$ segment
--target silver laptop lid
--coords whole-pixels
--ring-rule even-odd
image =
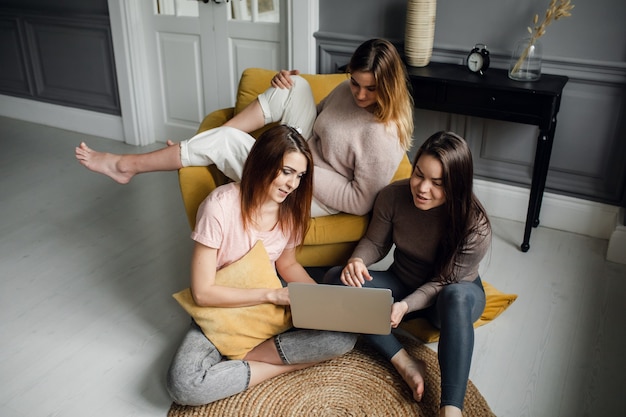
[[[387,289],[351,287],[338,285],[310,284],[303,283],[288,283],[293,325],[299,328],[338,331],[369,334],[389,334],[391,330],[390,323],[391,306],[393,301],[391,291]]]

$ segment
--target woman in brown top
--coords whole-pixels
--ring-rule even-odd
[[[385,187],[378,195],[366,235],[362,238],[345,267],[335,267],[326,274],[326,281],[353,286],[391,288],[394,299],[390,321],[395,329],[404,318],[422,315],[441,330],[438,353],[441,376],[441,416],[461,416],[470,367],[474,342],[473,324],[484,310],[486,299],[478,271],[479,264],[490,247],[491,229],[485,210],[472,191],[473,167],[470,149],[462,138],[452,132],[438,132],[429,138],[418,150],[410,179],[398,181]],[[385,335],[366,335],[367,339],[384,355],[388,358],[411,388],[415,399],[420,402],[424,391],[424,363],[411,358],[393,334]],[[368,271],[367,266],[381,260],[395,244],[394,260],[387,272]]]

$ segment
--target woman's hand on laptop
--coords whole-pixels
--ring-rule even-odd
[[[363,262],[361,258],[350,258],[347,264],[342,271],[341,280],[344,284],[348,286],[361,287],[365,282],[365,280],[371,281],[372,279],[366,266]]]

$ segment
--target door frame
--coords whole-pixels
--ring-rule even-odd
[[[141,8],[135,0],[108,0],[113,46],[114,51],[125,142],[132,145],[144,146],[155,142],[154,119],[149,78],[142,75],[150,71],[149,61],[144,50],[143,36],[145,36],[142,19]],[[288,62],[290,67],[299,69],[303,72],[315,73],[316,65],[316,49],[313,34],[319,27],[319,0],[305,1],[287,0],[287,40]]]

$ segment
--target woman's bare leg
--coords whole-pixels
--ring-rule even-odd
[[[282,374],[309,367],[315,365],[315,363],[311,363],[287,365],[284,364],[278,365],[261,362],[248,361],[250,368],[250,377],[249,388],[266,380]]]
[[[143,154],[114,154],[96,151],[88,147],[84,142],[75,148],[75,155],[79,162],[89,170],[106,175],[121,184],[127,184],[136,174],[159,171],[170,171],[182,168],[179,146],[168,140],[167,147],[151,152]],[[254,100],[243,110],[223,125],[230,126],[248,133],[264,126],[264,116],[258,100]]]
[[[252,132],[264,126],[265,124],[265,120],[261,106],[257,98],[255,99],[240,112],[223,125],[236,128],[247,133]]]
[[[125,184],[129,182],[134,175],[147,172],[164,171],[176,170],[182,167],[180,156],[180,149],[178,145],[172,146],[169,142],[167,147],[149,153],[141,154],[123,154],[121,155],[95,151],[90,148],[84,142],[75,148],[75,155],[79,162],[89,170],[106,175],[121,184]]]
[[[440,417],[462,417],[462,411],[458,408],[457,407],[448,405],[440,408],[440,414],[439,412]]]
[[[250,361],[261,362],[277,365],[284,365],[284,364],[279,354],[275,344],[274,338],[270,338],[258,345],[249,352],[248,352],[244,358],[244,360]]]
[[[426,366],[424,362],[420,360],[416,360],[411,357],[405,349],[401,349],[391,358],[391,362],[404,380],[409,386],[413,394],[414,399],[419,402],[422,398],[425,389],[424,376],[426,370]]]
[[[250,380],[249,387],[253,386],[268,379],[279,375],[285,373],[300,369],[303,369],[315,365],[315,363],[293,364],[288,365],[283,363],[272,338],[265,341],[248,353],[244,359],[248,361],[250,368]]]

